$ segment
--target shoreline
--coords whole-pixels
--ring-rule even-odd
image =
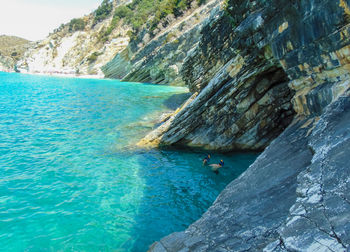
[[[11,73],[29,74],[34,75],[38,75],[56,77],[63,77],[72,78],[91,79],[105,79],[105,76],[103,75],[98,75],[78,74],[72,73],[54,72],[56,73],[48,72],[33,72],[24,70],[19,69],[18,71],[14,71]]]

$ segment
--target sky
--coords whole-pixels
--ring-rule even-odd
[[[60,24],[69,22],[73,18],[81,17],[95,10],[102,1],[103,0],[0,0],[0,35],[12,35],[24,38],[33,41],[44,39],[51,32],[60,26]]]

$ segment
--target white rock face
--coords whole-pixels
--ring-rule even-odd
[[[93,14],[83,17],[87,24],[83,31],[69,32],[68,26],[50,35],[46,39],[37,42],[35,47],[27,51],[23,59],[17,63],[17,67],[20,72],[59,75],[94,75],[100,77],[105,77],[100,68],[108,62],[119,52],[126,48],[129,43],[129,37],[126,33],[131,29],[120,22],[108,37],[107,41],[101,40],[101,35],[109,26],[112,20],[112,16],[105,20],[93,26]],[[127,3],[126,1],[116,1],[114,6]]]

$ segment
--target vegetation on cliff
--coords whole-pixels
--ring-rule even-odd
[[[0,55],[10,57],[14,59],[14,60],[18,60],[23,54],[27,47],[30,43],[28,40],[14,36],[10,36],[2,35],[0,37]]]
[[[113,60],[109,62],[101,68],[106,77],[121,79],[127,81],[148,82],[160,84],[180,85],[184,85],[183,77],[180,73],[184,60],[189,52],[196,47],[198,42],[203,34],[201,32],[204,21],[206,19],[219,8],[221,1],[217,1],[211,0],[206,3],[195,1],[188,1],[185,5],[181,5],[185,2],[165,1],[160,2],[165,5],[156,6],[155,11],[144,23],[141,27],[138,32],[134,30],[129,30],[130,42],[127,48],[115,56]],[[127,17],[130,10],[129,6],[124,6],[120,12]],[[158,18],[161,20],[155,26],[153,22]],[[129,19],[133,18],[129,16]]]
[[[161,23],[161,29],[166,27],[170,22],[166,18],[174,19],[180,16],[189,9],[204,4],[207,0],[155,0],[157,1],[149,0],[135,0],[126,5],[121,5],[115,8],[112,21],[108,27],[101,35],[101,40],[106,41],[108,37],[117,26],[120,21],[131,27],[131,31],[129,33],[131,39],[135,39],[138,33],[144,28],[150,31],[150,35],[155,35],[155,31]],[[107,1],[109,0],[104,0],[102,4],[95,13],[94,24],[108,17],[111,13],[112,4]]]
[[[72,19],[69,23],[69,29],[68,27],[69,32],[81,31],[84,30],[84,29],[86,25],[86,21],[85,23],[84,19],[80,18],[74,18],[76,19]]]
[[[127,47],[132,53],[144,47],[154,39],[184,20],[194,13],[207,0],[135,0],[131,1],[127,0],[103,0],[101,4],[95,11],[83,17],[73,19],[69,22],[60,26],[51,33],[46,39],[37,42],[35,48],[28,52],[23,62],[20,62],[18,69],[25,72],[84,74],[94,74],[103,75],[101,67],[113,59],[116,55]],[[207,10],[205,14],[201,13],[197,13],[197,17],[190,20],[179,29],[174,32],[177,36],[199,22],[203,18],[198,16],[207,15]],[[162,40],[160,45],[164,45],[174,40],[178,41],[176,36],[169,35],[166,40]],[[177,67],[170,69],[176,76],[178,72]]]
[[[94,25],[106,19],[111,13],[113,9],[113,3],[108,0],[103,0],[102,4],[98,7],[94,14],[95,14],[94,16],[93,25]]]
[[[25,51],[30,47],[31,42],[25,39],[14,36],[10,36],[2,35],[0,37],[0,70],[4,70],[9,71],[13,70],[16,62],[23,56]]]

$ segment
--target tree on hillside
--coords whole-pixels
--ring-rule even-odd
[[[95,12],[95,16],[94,18],[93,25],[95,25],[100,22],[106,19],[111,13],[113,9],[113,3],[109,0],[103,0],[102,4],[99,6]]]
[[[81,18],[74,18],[76,19],[72,19],[69,24],[69,32],[73,32],[81,30],[84,30],[86,25],[85,21]]]

